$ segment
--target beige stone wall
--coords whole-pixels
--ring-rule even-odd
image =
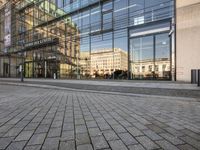
[[[176,17],[176,22],[177,26],[176,33],[177,33],[176,42],[177,49],[176,50],[177,54],[176,59],[177,57],[177,80],[180,81],[185,81],[189,82],[191,79],[191,69],[200,69],[200,0],[177,0],[176,3],[177,7],[176,12],[177,16]]]

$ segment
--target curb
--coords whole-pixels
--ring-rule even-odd
[[[200,102],[200,100],[197,98],[193,98],[179,97],[169,96],[155,95],[139,94],[128,93],[116,92],[99,91],[93,90],[84,90],[72,88],[68,88],[56,86],[48,85],[31,84],[27,83],[18,83],[8,82],[4,82],[0,81],[0,84],[5,85],[23,86],[27,87],[42,88],[48,89],[63,90],[67,90],[71,92],[85,92],[92,93],[109,94],[116,95],[129,96],[140,97],[145,98],[143,97],[148,98],[158,98],[174,100],[178,100],[192,102]]]

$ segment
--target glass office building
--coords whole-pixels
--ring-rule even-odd
[[[23,0],[19,0],[15,6],[13,6],[16,12],[16,29],[15,34],[11,39],[14,49],[9,52],[2,48],[3,51],[10,55],[23,55],[22,63],[24,63],[25,77],[52,77],[54,73],[61,78],[93,78],[126,79],[173,80],[175,76],[175,66],[174,37],[174,0]],[[8,70],[11,68],[8,61]],[[18,65],[16,62],[16,69]]]

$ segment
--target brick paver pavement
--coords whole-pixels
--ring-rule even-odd
[[[168,97],[156,97],[152,96],[138,97],[97,93],[85,92],[78,92],[72,91],[18,86],[0,85],[0,150],[38,150],[42,149],[47,150],[91,150],[95,149],[100,150],[149,150],[153,149],[184,150],[195,150],[200,149],[200,102],[193,100]]]

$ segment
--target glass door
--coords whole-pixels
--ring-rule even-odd
[[[154,79],[159,80],[171,80],[171,71],[170,42],[170,38],[167,33],[160,33],[156,34],[137,37],[130,39],[130,54],[129,52],[130,58],[129,62],[130,64],[130,70],[131,74],[130,78],[133,79],[146,79],[150,80]]]
[[[171,72],[170,55],[170,39],[168,35],[168,33],[162,33],[164,34],[159,34],[155,35],[155,74],[157,79],[161,79],[170,80],[171,78]]]
[[[130,59],[131,79],[152,79],[154,75],[154,37],[152,36],[143,36],[145,37],[140,37],[134,38],[130,40],[130,49],[131,47],[130,54]]]

